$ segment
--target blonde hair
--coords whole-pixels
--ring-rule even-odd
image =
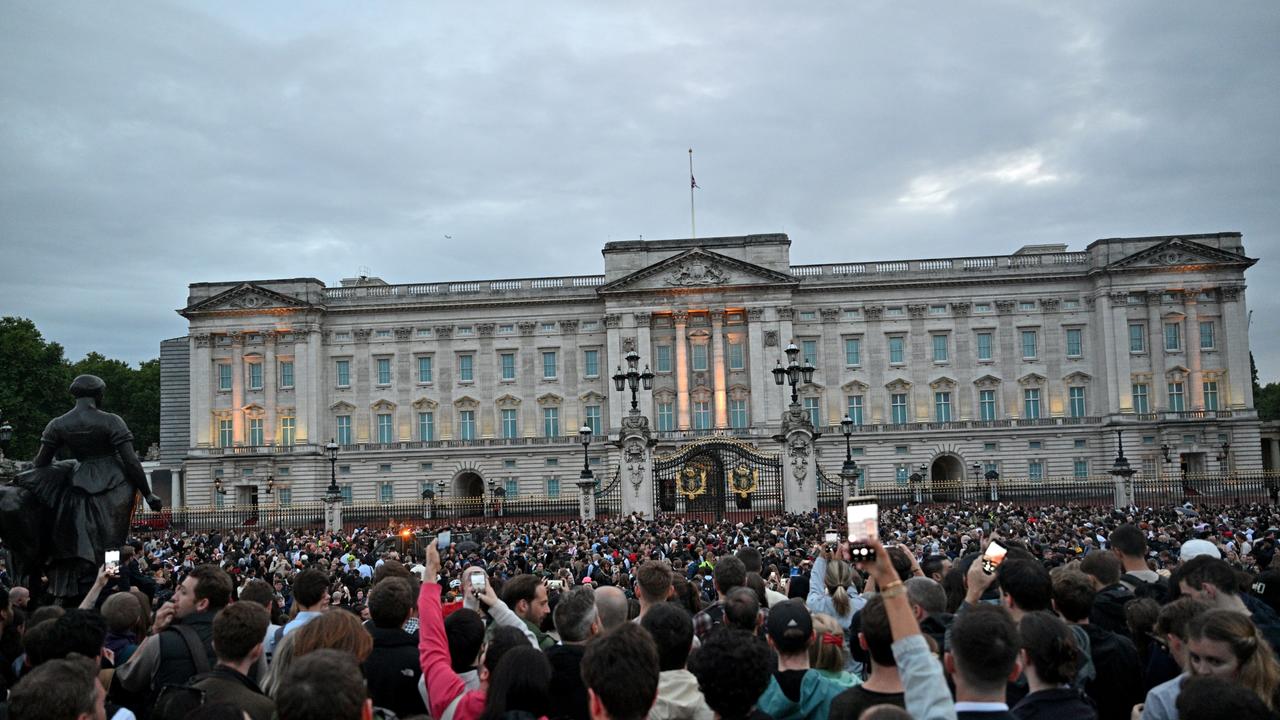
[[[824,584],[830,593],[834,607],[838,615],[842,617],[848,615],[853,607],[847,589],[853,582],[853,571],[849,563],[839,558],[828,562],[824,577]]]
[[[1276,695],[1280,688],[1280,663],[1276,659],[1266,638],[1249,617],[1236,611],[1221,609],[1209,611],[1192,619],[1187,632],[1189,639],[1204,639],[1226,643],[1239,664],[1235,683],[1251,690],[1272,710],[1276,710]]]
[[[809,651],[810,666],[815,669],[839,672],[845,669],[845,651],[844,646],[845,632],[834,618],[822,612],[812,615],[813,630],[815,634],[814,641],[810,644]]]

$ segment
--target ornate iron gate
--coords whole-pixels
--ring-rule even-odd
[[[654,476],[658,512],[680,514],[703,514],[722,519],[729,513],[768,514],[782,512],[784,508],[781,459],[777,456],[763,453],[753,446],[733,438],[713,436],[684,445],[674,453],[654,457]]]

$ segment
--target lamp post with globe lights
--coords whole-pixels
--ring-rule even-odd
[[[851,438],[855,424],[852,418],[847,413],[840,423],[846,442],[846,456],[839,475],[842,479],[842,506],[848,503],[852,485],[854,495],[861,495],[861,489],[857,483],[862,472],[853,458],[851,448]]]
[[[809,359],[805,357],[803,366],[798,361],[800,350],[794,343],[790,343],[785,350],[788,364],[784,367],[780,358],[772,372],[777,386],[789,385],[791,389],[791,406],[799,406],[798,389],[799,384],[811,384],[816,369]]]
[[[326,532],[338,532],[341,528],[341,506],[342,496],[341,491],[336,481],[336,465],[338,458],[339,446],[332,438],[324,447],[325,454],[330,463],[331,469],[330,483],[322,499],[326,506]]]
[[[1117,487],[1116,498],[1116,508],[1120,509],[1127,505],[1134,504],[1134,499],[1132,478],[1136,471],[1130,464],[1124,454],[1122,430],[1116,429],[1118,446],[1117,455],[1109,472],[1116,480]]]
[[[595,485],[594,473],[590,470],[588,449],[594,432],[591,426],[583,425],[578,432],[580,442],[583,448],[583,466],[578,479],[576,483],[579,489],[580,517],[585,521],[593,521],[595,517],[594,497]]]

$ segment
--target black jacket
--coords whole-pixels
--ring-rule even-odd
[[[581,663],[586,647],[581,645],[556,645],[546,649],[544,653],[552,669],[549,690],[551,705],[546,716],[551,720],[569,719],[576,720],[590,720],[589,699],[586,686],[581,677]]]
[[[367,682],[369,694],[375,706],[390,710],[400,717],[423,715],[427,712],[418,689],[418,681],[421,674],[416,637],[398,628],[367,627],[373,639],[373,649],[362,666]]]
[[[1133,592],[1124,586],[1118,583],[1102,589],[1096,595],[1092,611],[1089,618],[1090,625],[1095,625],[1128,638],[1129,632],[1125,616],[1125,606],[1136,597]]]
[[[1145,699],[1142,671],[1137,650],[1131,640],[1091,624],[1083,626],[1090,640],[1090,653],[1097,675],[1084,689],[1096,706],[1099,720],[1130,720],[1132,707]]]
[[[1092,702],[1078,691],[1071,688],[1061,688],[1031,693],[1010,710],[1018,720],[1097,720],[1097,712]]]
[[[157,691],[169,684],[178,685],[186,684],[198,672],[195,663],[181,635],[175,630],[170,629],[159,633],[160,661],[151,687]],[[203,644],[210,668],[216,666],[217,662],[212,645],[212,625],[215,612],[194,613],[174,622],[195,629]]]

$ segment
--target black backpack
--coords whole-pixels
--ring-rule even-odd
[[[1121,581],[1132,585],[1135,598],[1149,598],[1153,599],[1162,606],[1168,602],[1171,594],[1170,587],[1167,579],[1163,577],[1158,578],[1155,582],[1150,582],[1140,579],[1129,572],[1121,576]]]

